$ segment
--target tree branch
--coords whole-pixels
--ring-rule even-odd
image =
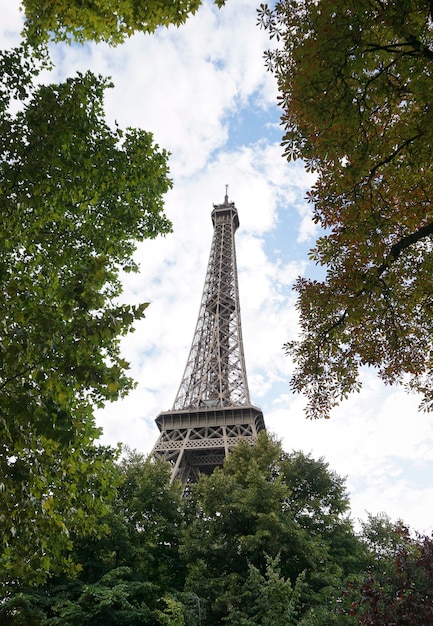
[[[370,183],[379,168],[389,163],[406,147],[411,143],[420,137],[419,132],[417,134],[407,139],[397,147],[394,151],[375,165],[373,167],[370,171],[368,178],[368,180]]]
[[[411,35],[406,38],[406,39],[409,44],[414,48],[414,50],[430,60],[433,60],[433,51],[428,47],[422,44],[415,36]]]
[[[392,246],[390,251],[384,262],[378,267],[377,271],[378,277],[395,262],[402,253],[405,250],[422,239],[427,237],[433,234],[433,221],[417,231],[403,238]]]
[[[366,44],[366,51],[369,52],[385,51],[390,53],[399,52],[403,55],[418,56],[423,56],[433,61],[433,51],[428,46],[424,46],[415,36],[409,35],[404,42],[389,43],[388,45]],[[411,46],[412,50],[405,50],[403,49]]]

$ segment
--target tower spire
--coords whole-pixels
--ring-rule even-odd
[[[152,452],[156,456],[172,463],[172,478],[178,477],[183,482],[196,482],[200,473],[211,473],[215,467],[220,466],[232,447],[244,439],[253,445],[259,431],[265,428],[262,411],[250,402],[243,349],[235,245],[235,233],[239,225],[238,213],[234,203],[228,203],[228,186],[223,204],[214,206],[211,214],[214,231],[207,271],[197,323],[190,351],[182,380],[171,411],[163,412],[155,419],[161,433]]]

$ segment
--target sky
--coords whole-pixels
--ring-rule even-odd
[[[305,195],[314,180],[300,162],[288,163],[283,159],[276,83],[264,67],[263,54],[270,45],[266,34],[258,28],[255,3],[250,0],[229,0],[221,11],[207,1],[181,28],[158,29],[153,35],[137,34],[117,48],[93,44],[50,47],[55,67],[43,80],[57,82],[86,69],[111,77],[115,86],[106,95],[105,107],[108,123],[141,128],[152,132],[157,143],[171,152],[170,166],[173,189],[165,196],[166,213],[173,223],[173,234],[140,244],[135,257],[140,266],[139,274],[124,276],[124,302],[151,302],[145,317],[122,343],[122,354],[129,362],[138,387],[126,398],[97,412],[97,422],[103,429],[102,443],[114,445],[118,442],[148,454],[159,436],[154,420],[158,413],[172,407],[187,359],[197,319],[213,231],[211,220],[212,206],[223,202],[227,183],[229,200],[235,202],[241,220],[236,239],[243,340],[251,401],[262,408],[268,430],[282,440],[285,451],[300,450],[316,458],[324,457],[331,469],[346,477],[353,521],[366,520],[368,514],[386,513],[393,520],[401,519],[414,530],[429,534],[433,531],[433,414],[418,413],[418,399],[398,387],[385,387],[372,370],[362,372],[363,389],[334,410],[330,420],[310,421],[305,418],[303,397],[290,392],[289,381],[293,366],[283,350],[283,343],[295,338],[298,330],[293,283],[297,276],[314,276],[317,269],[308,259],[308,251],[314,244],[316,231]],[[22,20],[18,0],[0,0],[0,43],[3,49],[19,43]]]

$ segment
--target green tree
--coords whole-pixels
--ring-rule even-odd
[[[281,575],[279,565],[279,557],[273,559],[267,558],[266,570],[264,575],[255,567],[249,563],[249,573],[238,597],[233,599],[234,605],[229,606],[227,619],[223,622],[233,626],[251,626],[255,625],[264,626],[295,626],[299,623],[297,617],[301,609],[300,591],[303,585],[303,574],[298,577],[295,587],[293,588],[289,580],[285,580]]]
[[[118,0],[114,4],[108,0],[101,0],[97,2],[84,2],[80,0],[69,2],[62,0],[23,0],[23,6],[26,18],[25,34],[30,42],[35,43],[52,38],[56,41],[72,41],[85,42],[86,40],[105,41],[111,44],[119,44],[137,31],[152,33],[160,26],[179,26],[185,22],[190,15],[195,15],[203,0]],[[225,0],[213,0],[219,8],[225,4]]]
[[[324,230],[311,253],[312,260],[326,268],[325,280],[297,279],[301,337],[285,346],[298,366],[291,383],[294,390],[305,392],[309,399],[307,411],[310,417],[328,417],[333,406],[359,387],[359,367],[374,366],[387,384],[409,380],[407,387],[423,395],[422,409],[433,408],[432,343],[433,325],[431,276],[433,268],[431,198],[433,194],[433,129],[430,97],[433,62],[432,4],[426,0],[337,0],[299,1],[279,0],[272,9],[262,4],[259,20],[280,43],[268,55],[269,65],[278,79],[285,132],[283,142],[287,158],[304,158],[307,168],[318,175],[309,196],[314,208],[313,220]]]
[[[96,521],[107,530],[101,537],[91,533],[84,537],[72,535],[71,559],[79,566],[74,577],[67,574],[52,577],[42,585],[30,587],[22,584],[11,590],[0,606],[0,622],[16,626],[26,625],[49,626],[105,626],[123,624],[154,626],[160,624],[183,625],[183,604],[172,594],[183,587],[182,567],[178,555],[178,543],[181,535],[182,507],[181,486],[177,483],[170,485],[170,468],[165,463],[148,459],[134,452],[130,452],[116,467],[118,473],[116,494],[106,513]]]
[[[189,626],[276,624],[307,626],[351,626],[356,623],[350,609],[362,582],[360,576],[368,564],[376,565],[375,557],[366,553],[365,544],[375,556],[376,544],[358,541],[347,517],[347,499],[343,480],[330,470],[325,462],[298,453],[284,454],[279,443],[262,434],[254,448],[247,444],[238,446],[226,461],[224,467],[209,477],[203,476],[187,497],[182,497],[182,486],[177,482],[170,484],[170,466],[131,452],[117,465],[117,488],[108,510],[95,521],[108,530],[101,536],[72,534],[71,560],[79,565],[73,577],[68,573],[52,576],[40,586],[16,585],[0,603],[0,621],[15,626],[68,626],[122,624]]]
[[[147,304],[134,306],[119,304],[120,287],[119,272],[137,270],[132,257],[137,241],[169,232],[171,227],[163,212],[162,197],[171,185],[167,175],[167,154],[153,144],[152,136],[144,131],[112,129],[105,123],[102,98],[108,82],[89,73],[72,78],[59,85],[35,86],[36,62],[25,48],[0,54],[2,72],[0,110],[0,203],[1,211],[0,284],[3,295],[0,305],[1,338],[0,399],[0,522],[2,529],[0,562],[1,582],[40,581],[49,573],[68,566],[72,533],[100,532],[94,524],[113,488],[113,451],[95,448],[93,443],[100,433],[94,424],[93,408],[125,395],[133,385],[119,350],[120,339],[144,313]]]
[[[407,528],[401,520],[395,523],[384,513],[376,515],[368,514],[367,520],[361,522],[361,536],[363,543],[367,546],[369,553],[373,559],[369,564],[370,569],[377,567],[382,570],[382,564],[393,559],[402,541],[402,536],[407,534]]]
[[[178,481],[171,484],[171,467],[167,464],[135,452],[130,452],[120,464],[121,480],[114,505],[114,510],[127,526],[129,540],[135,551],[133,562],[130,557],[125,563],[133,567],[144,579],[157,583],[163,590],[181,589],[184,581],[184,568],[180,560],[178,552],[183,522],[182,487]]]
[[[325,464],[296,453],[284,454],[280,445],[262,434],[254,447],[241,443],[225,461],[224,467],[209,477],[203,476],[192,490],[190,518],[184,528],[184,538],[180,549],[188,569],[185,591],[193,592],[200,600],[200,607],[207,625],[220,624],[229,619],[259,618],[261,608],[251,600],[251,585],[261,576],[276,592],[283,587],[287,590],[292,620],[299,606],[296,597],[300,594],[303,616],[310,619],[311,624],[329,624],[329,614],[335,611],[335,597],[346,575],[361,567],[364,551],[346,515],[348,506],[343,481],[328,470]],[[306,471],[301,489],[296,494],[292,486],[297,484],[298,472],[304,466]],[[269,571],[269,563],[279,564]],[[289,584],[295,595],[289,594]]]

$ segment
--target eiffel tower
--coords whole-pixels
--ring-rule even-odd
[[[265,428],[262,411],[250,403],[242,340],[235,242],[235,232],[239,226],[238,212],[233,202],[228,202],[227,187],[223,204],[213,206],[212,217],[214,232],[198,318],[191,348],[182,380],[172,409],[159,414],[155,421],[161,433],[151,453],[156,457],[164,459],[172,464],[172,480],[178,477],[184,484],[197,482],[200,473],[211,474],[216,467],[222,466],[224,459],[232,448],[243,440],[252,445],[256,440],[258,433]]]

